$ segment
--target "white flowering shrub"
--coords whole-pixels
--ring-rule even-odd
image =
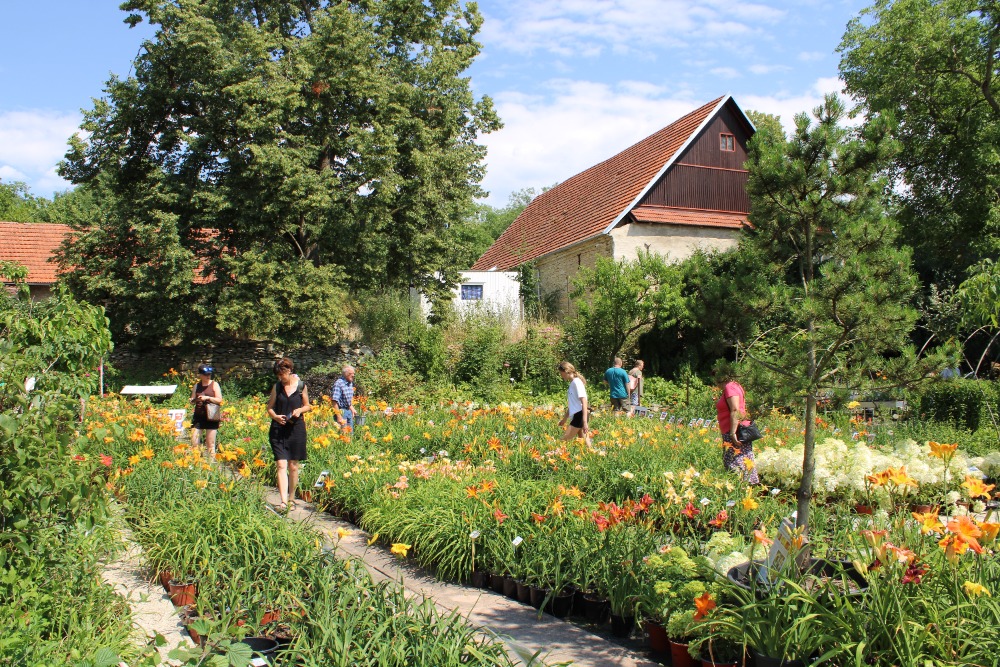
[[[910,440],[901,441],[889,452],[876,449],[863,442],[829,438],[817,443],[814,488],[820,494],[848,496],[864,493],[866,476],[889,468],[905,467],[908,474],[921,485],[944,483],[944,469],[943,460],[930,456],[930,446]],[[781,449],[767,447],[756,455],[756,467],[760,475],[770,483],[783,488],[795,488],[800,484],[804,445],[801,443]],[[948,478],[951,483],[965,478],[972,460],[959,450],[954,455],[949,463]],[[986,470],[986,460],[995,461],[1000,472],[1000,451],[983,458],[981,469]]]

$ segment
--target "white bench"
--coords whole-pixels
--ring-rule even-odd
[[[148,386],[138,385],[127,385],[121,390],[120,395],[127,395],[172,396],[175,392],[178,385],[173,385]]]

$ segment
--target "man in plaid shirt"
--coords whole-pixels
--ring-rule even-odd
[[[345,365],[342,369],[342,376],[336,380],[332,389],[331,394],[332,401],[339,406],[341,413],[341,417],[339,421],[342,426],[350,426],[353,431],[356,415],[356,411],[353,405],[353,400],[355,389],[354,381],[355,373],[355,369],[349,365]]]

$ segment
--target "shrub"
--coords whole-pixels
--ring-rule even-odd
[[[562,329],[558,326],[542,322],[531,322],[526,325],[523,338],[507,347],[505,357],[511,375],[525,389],[534,394],[544,394],[558,391],[563,387],[555,368],[561,360]]]
[[[362,340],[374,350],[378,351],[387,346],[398,346],[407,341],[413,327],[424,325],[419,312],[419,308],[415,308],[408,295],[399,292],[377,291],[364,291],[357,294],[353,318],[361,333]]]
[[[987,409],[987,401],[995,415],[998,407],[997,391],[987,383],[974,380],[952,380],[937,384],[925,391],[920,399],[920,412],[923,417],[930,420],[949,423],[957,427],[975,431],[979,428],[984,413]]]

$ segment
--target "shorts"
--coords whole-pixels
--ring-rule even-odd
[[[613,411],[618,412],[627,410],[627,398],[611,398],[611,402]]]
[[[639,397],[638,393],[633,393],[631,396],[631,405],[634,407],[638,407],[640,404]]]
[[[583,428],[583,411],[581,411],[574,413],[571,418],[569,424],[571,427],[578,428]]]
[[[194,413],[192,417],[191,426],[192,429],[207,430],[218,430],[221,421],[209,421],[204,414]]]

